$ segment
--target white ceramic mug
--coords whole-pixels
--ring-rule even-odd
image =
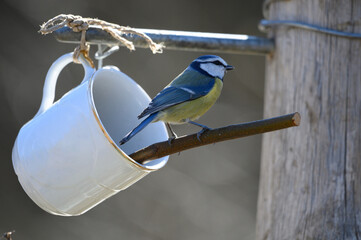
[[[164,123],[151,124],[121,148],[117,144],[124,135],[139,123],[137,116],[148,104],[150,99],[144,90],[130,78],[115,67],[106,67],[95,71],[84,58],[80,58],[85,71],[85,76],[81,84],[64,95],[61,99],[54,103],[55,87],[58,76],[64,67],[73,61],[73,54],[69,53],[56,60],[49,70],[45,80],[43,97],[41,106],[36,116],[22,127],[15,142],[12,157],[15,171],[24,190],[36,204],[48,212],[57,215],[70,216],[82,214],[109,197],[128,187],[149,173],[162,167],[166,164],[168,156],[141,164],[137,163],[127,155],[141,148],[156,142],[169,139]]]

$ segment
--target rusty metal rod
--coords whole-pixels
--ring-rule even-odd
[[[159,43],[164,42],[166,49],[196,51],[201,51],[238,54],[251,54],[266,55],[274,50],[274,41],[271,39],[260,37],[237,34],[206,33],[202,32],[175,31],[165,30],[143,29],[136,29],[145,33],[154,41]],[[110,35],[110,34],[98,27],[90,27],[86,33],[86,39],[88,43],[93,44],[116,45],[120,43]],[[64,27],[57,30],[53,33],[56,39],[61,42],[68,43],[80,43],[81,33],[73,32],[69,27]],[[133,42],[136,47],[146,48],[149,45],[141,37],[134,35],[121,35],[125,38]]]
[[[197,134],[195,134],[179,137],[173,140],[170,145],[168,141],[156,143],[135,152],[129,155],[131,158],[140,163],[148,160],[160,158],[172,154],[193,148],[205,145],[228,140],[259,134],[291,127],[299,126],[300,122],[300,113],[294,113],[277,117],[245,123],[234,125],[232,125],[207,131],[200,135],[200,141],[197,137]]]

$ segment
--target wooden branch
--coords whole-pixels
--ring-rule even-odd
[[[155,159],[179,152],[189,149],[205,145],[228,140],[249,136],[263,133],[282,129],[297,126],[300,124],[300,116],[298,112],[273,118],[255,121],[253,122],[238,124],[210,130],[205,132],[199,137],[200,141],[197,137],[197,133],[185,136],[179,137],[173,140],[170,145],[168,141],[156,143],[128,155],[133,159],[141,164],[147,160]]]

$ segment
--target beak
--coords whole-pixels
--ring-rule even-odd
[[[226,70],[233,70],[235,68],[233,66],[229,65],[227,65],[226,68]]]

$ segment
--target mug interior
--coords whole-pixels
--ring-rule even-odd
[[[151,123],[128,142],[120,146],[119,142],[124,136],[141,122],[137,117],[148,105],[151,100],[145,91],[133,80],[125,74],[120,72],[118,68],[111,66],[107,66],[97,71],[92,78],[90,83],[91,89],[90,93],[95,114],[102,126],[104,134],[108,135],[108,140],[110,136],[111,144],[123,153],[125,153],[127,158],[133,163],[154,171],[164,166],[168,160],[168,156],[150,161],[144,164],[140,164],[131,159],[128,155],[138,150],[157,142],[168,140],[168,134],[164,123],[161,122]]]

